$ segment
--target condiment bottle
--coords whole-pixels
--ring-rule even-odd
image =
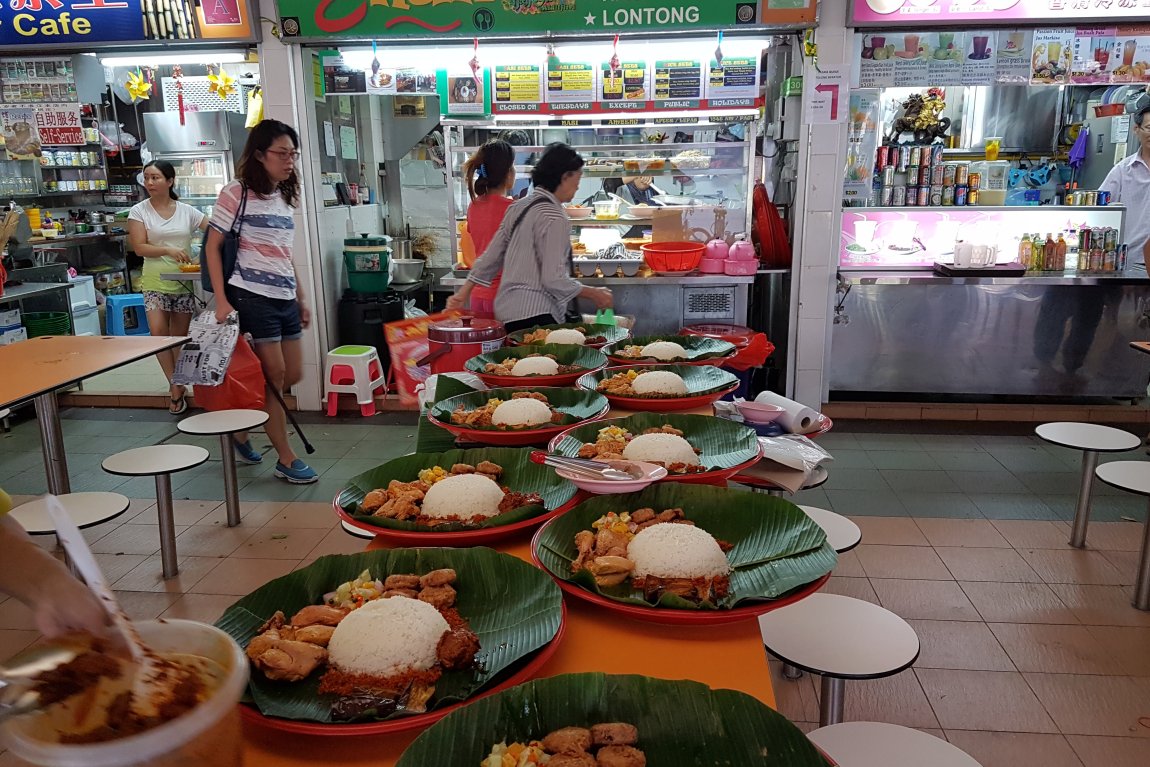
[[[1018,253],[1018,261],[1024,268],[1028,269],[1031,267],[1032,249],[1032,243],[1029,235],[1024,233],[1019,244]]]
[[[1067,244],[1062,233],[1059,233],[1058,239],[1055,246],[1056,258],[1056,269],[1063,272],[1066,268],[1066,264]]]

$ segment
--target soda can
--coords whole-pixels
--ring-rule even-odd
[[[881,190],[880,197],[880,205],[883,207],[891,207],[893,200],[893,187],[889,185],[884,185]]]
[[[921,186],[930,186],[932,182],[932,166],[924,165],[921,167],[918,181]]]
[[[1118,271],[1125,271],[1127,265],[1128,251],[1128,244],[1122,244],[1119,249],[1118,266]]]
[[[930,186],[930,206],[941,206],[943,203],[943,186],[940,184]]]
[[[931,187],[928,185],[918,187],[918,199],[917,204],[922,207],[926,207],[930,205]]]
[[[932,186],[936,185],[941,186],[944,184],[944,166],[937,164],[931,165],[931,171],[930,182]]]
[[[967,197],[966,204],[969,206],[978,205],[979,191],[977,188],[971,187],[967,193]]]
[[[1104,250],[1116,250],[1118,246],[1117,237],[1117,230],[1113,228],[1107,228],[1104,232]]]
[[[971,192],[980,189],[981,175],[980,173],[970,173],[968,179],[968,186]]]
[[[922,156],[921,158],[922,151],[920,147],[916,146],[911,147],[909,165],[917,166],[922,164]]]
[[[906,187],[906,196],[905,205],[909,207],[916,206],[918,205],[918,187]]]
[[[955,203],[955,187],[952,185],[946,185],[943,187],[942,200],[942,206],[953,206]]]
[[[1098,202],[1098,195],[1097,191],[1089,191],[1085,193],[1086,199],[1085,205],[1089,206],[1097,206]]]
[[[960,163],[955,165],[955,182],[956,186],[965,186],[968,184],[969,170],[969,164],[964,163]]]
[[[943,179],[943,184],[947,186],[952,186],[956,183],[957,165],[953,163],[944,164]]]
[[[884,187],[889,187],[894,184],[895,172],[895,167],[892,165],[883,166],[881,173],[881,182]]]
[[[891,206],[896,207],[902,207],[907,205],[907,188],[904,186],[895,186],[893,189]]]
[[[967,205],[968,187],[964,185],[956,185],[954,193],[954,204],[957,206],[963,206]]]
[[[1110,204],[1111,198],[1111,192],[1104,190],[1100,190],[1098,193],[1098,204],[1101,206],[1106,206]]]
[[[897,166],[900,172],[905,172],[910,163],[911,155],[911,147],[903,145],[898,148],[899,153],[898,166]]]
[[[944,145],[940,143],[931,145],[930,149],[931,151],[931,164],[938,165],[943,162],[944,150]]]

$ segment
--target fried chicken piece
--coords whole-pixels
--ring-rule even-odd
[[[588,558],[594,554],[595,542],[595,533],[588,530],[584,530],[576,533],[575,542],[578,552],[577,556],[571,565],[572,572],[577,572],[585,568]]]
[[[394,574],[388,576],[383,583],[383,590],[405,589],[418,590],[420,587],[421,580],[419,576],[410,574]]]
[[[434,693],[435,687],[434,683],[414,682],[409,689],[404,707],[408,712],[415,713],[424,713],[427,709],[427,702]]]
[[[400,497],[394,498],[388,501],[375,512],[374,516],[380,516],[400,520],[405,520],[413,518],[419,515],[421,508],[416,499],[411,496],[405,495]]]
[[[612,586],[620,584],[626,580],[634,569],[634,562],[621,556],[601,556],[594,559],[587,565],[587,569],[594,575],[598,586]]]
[[[455,589],[448,585],[440,586],[425,587],[418,594],[417,599],[430,604],[440,610],[454,606],[456,597],[456,593]]]
[[[419,578],[419,585],[424,588],[449,585],[455,582],[457,575],[455,569],[445,568],[435,570],[431,571]]]
[[[597,754],[597,767],[646,767],[646,758],[643,752],[629,745],[609,745],[600,749]]]
[[[590,728],[593,744],[597,746],[621,745],[632,746],[637,745],[639,737],[637,728],[633,725],[623,722],[614,722],[612,723],[602,723],[594,725]]]
[[[317,645],[321,647],[327,647],[335,628],[334,626],[318,625],[311,625],[294,630],[294,639],[298,641],[306,642]]]
[[[578,754],[559,754],[553,755],[547,763],[548,767],[597,767],[596,758],[586,752]]]
[[[630,517],[633,524],[641,524],[655,518],[656,514],[652,508],[642,508],[631,513]]]
[[[589,751],[592,744],[592,736],[591,731],[585,728],[572,726],[559,729],[548,734],[542,739],[543,749],[552,754],[579,754]]]
[[[286,617],[282,611],[276,611],[257,631],[257,635],[262,634],[270,630],[278,630],[288,624]]]
[[[372,513],[381,507],[388,499],[388,495],[386,491],[381,489],[376,489],[367,493],[360,505],[361,510],[365,512]]]
[[[503,467],[490,461],[485,460],[477,464],[475,468],[477,473],[485,475],[494,480],[497,480],[503,472]]]
[[[594,550],[597,556],[625,556],[630,540],[626,533],[619,533],[605,527],[597,531]]]
[[[263,672],[268,679],[293,682],[304,679],[327,659],[327,650],[314,644],[301,641],[283,639],[279,636],[278,631],[273,629],[252,639],[246,651],[254,666]]]
[[[533,505],[542,505],[544,502],[543,497],[536,493],[522,493],[511,491],[505,491],[503,500],[499,503],[498,508],[499,513],[504,513],[524,506]]]
[[[462,463],[458,463],[453,465],[449,471],[450,475],[471,474],[476,473],[476,467],[469,464]]]
[[[437,646],[437,657],[446,669],[459,669],[471,666],[480,648],[479,640],[475,634],[467,629],[461,627],[446,633],[441,637]]]
[[[596,444],[585,443],[580,448],[577,455],[581,458],[590,459],[595,459],[599,454],[598,448]]]
[[[418,598],[419,591],[412,589],[390,589],[383,592],[382,598],[399,597],[404,597],[414,599]]]
[[[310,605],[303,608],[292,617],[290,624],[297,629],[313,625],[336,626],[347,615],[348,611],[343,609],[324,605]]]

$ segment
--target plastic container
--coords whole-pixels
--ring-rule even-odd
[[[728,259],[724,261],[724,274],[731,276],[752,276],[756,274],[759,265],[757,260]]]
[[[26,312],[23,316],[23,323],[28,332],[28,338],[44,336],[53,336],[70,335],[71,326],[69,312]]]
[[[633,461],[603,461],[603,463],[626,470],[626,466],[634,466],[642,470],[644,476],[631,480],[605,480],[592,478],[557,467],[553,469],[557,475],[568,480],[584,491],[594,494],[614,494],[638,492],[667,476],[667,470],[663,467],[655,464]]]
[[[585,206],[569,206],[565,209],[569,218],[574,219],[586,219],[590,217],[593,212],[592,208]]]
[[[595,216],[598,219],[604,219],[611,220],[619,218],[619,214],[620,204],[618,200],[610,199],[612,200],[596,201],[593,203]]]
[[[703,258],[700,263],[699,267],[699,271],[704,274],[724,274],[725,264],[726,259],[721,259]]]
[[[184,620],[166,619],[162,621],[145,621],[134,624],[144,642],[160,653],[178,653],[199,656],[219,665],[221,678],[208,699],[182,717],[140,734],[108,742],[88,744],[63,744],[56,742],[57,724],[53,715],[67,716],[66,705],[54,706],[47,712],[20,717],[7,721],[3,728],[7,747],[22,760],[46,767],[239,767],[243,760],[241,724],[238,703],[247,685],[249,665],[243,650],[224,632],[210,625]]]
[[[389,276],[388,272],[365,271],[348,271],[348,281],[350,290],[359,293],[380,293],[388,290]]]
[[[736,407],[746,422],[757,424],[766,424],[775,422],[786,412],[784,408],[771,404],[746,401],[736,403]]]
[[[668,242],[651,243],[640,246],[644,259],[649,267],[654,271],[663,273],[672,272],[678,272],[683,273],[693,271],[698,267],[702,260],[705,247],[703,243],[684,241],[672,241]]]

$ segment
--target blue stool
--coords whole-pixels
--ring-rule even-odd
[[[125,295],[111,295],[106,297],[106,330],[108,336],[126,336],[149,335],[150,331],[146,315],[143,294],[127,294]]]

